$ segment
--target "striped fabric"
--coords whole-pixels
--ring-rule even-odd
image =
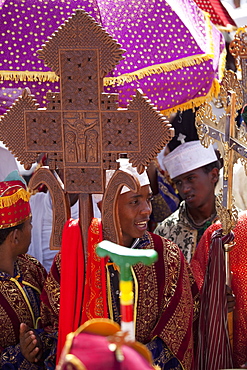
[[[199,320],[199,336],[196,360],[196,370],[209,370],[229,369],[233,367],[232,354],[228,333],[227,320],[227,308],[226,289],[225,282],[226,276],[224,254],[224,250],[223,245],[233,240],[235,234],[231,233],[225,236],[222,236],[222,229],[219,229],[212,234],[208,263],[207,269],[201,295],[201,310]]]

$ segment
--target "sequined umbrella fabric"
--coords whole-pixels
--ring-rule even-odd
[[[57,0],[5,0],[0,10],[1,33],[0,40],[1,55],[0,66],[1,91],[0,96],[0,115],[10,106],[24,87],[29,87],[41,107],[45,107],[45,96],[47,91],[59,91],[59,78],[46,67],[37,57],[36,52],[52,33],[78,8],[82,8],[95,18],[122,46],[126,50],[125,57],[109,77],[104,79],[105,91],[118,92],[120,106],[125,107],[134,94],[137,88],[141,88],[155,106],[160,110],[168,112],[179,109],[186,109],[197,106],[213,96],[217,95],[219,74],[224,69],[224,41],[222,35],[214,26],[209,19],[197,6],[193,0],[120,0],[90,0],[65,1]]]

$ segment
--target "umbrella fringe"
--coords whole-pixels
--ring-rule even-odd
[[[196,55],[184,58],[179,60],[157,65],[144,68],[137,71],[115,77],[108,77],[104,78],[104,86],[122,85],[145,77],[168,72],[202,63],[202,62],[207,61],[213,58],[213,55],[209,54],[203,54],[199,55]],[[54,82],[59,81],[59,77],[54,72],[22,71],[0,71],[0,80],[23,81],[33,81],[48,82],[46,81]]]
[[[124,83],[128,83],[146,77],[151,76],[155,74],[159,74],[173,71],[187,67],[193,66],[209,60],[215,57],[211,54],[202,54],[200,55],[195,55],[178,60],[167,63],[157,65],[144,68],[137,71],[115,77],[108,77],[104,78],[104,86],[108,86],[123,85]]]
[[[184,111],[189,109],[193,109],[193,110],[201,105],[207,101],[211,101],[213,97],[214,98],[217,98],[219,94],[220,90],[220,85],[218,80],[214,79],[211,87],[207,95],[202,97],[195,98],[185,103],[181,104],[165,110],[160,111],[163,115],[167,116],[171,114],[172,113],[179,111]]]
[[[54,82],[59,81],[59,76],[58,76],[53,72],[49,72],[29,71],[2,71],[4,70],[0,71],[0,80],[23,81],[32,81],[49,82],[47,81]]]

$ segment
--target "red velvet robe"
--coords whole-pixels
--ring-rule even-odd
[[[145,344],[157,336],[161,338],[169,349],[186,370],[193,369],[194,354],[193,326],[199,311],[199,300],[197,287],[187,263],[178,247],[171,242],[157,235],[146,233],[143,248],[154,248],[158,253],[159,257],[158,261],[150,266],[139,264],[134,267],[138,289],[138,298],[136,308],[136,340]],[[82,316],[80,322],[73,322],[69,331],[67,324],[73,313],[78,312],[72,299],[71,310],[67,309],[60,312],[59,327],[60,334],[59,355],[65,340],[66,334],[77,329],[77,327],[87,320],[92,318],[107,317],[106,282],[104,265],[105,261],[96,256],[95,251],[96,246],[100,239],[101,224],[94,218],[89,231],[88,256],[88,266],[84,289],[77,293],[76,301],[80,302],[79,292],[84,295]],[[50,322],[58,323],[57,314],[57,307],[54,313],[54,306],[57,306],[58,302],[54,303],[52,289],[59,286],[59,274],[61,253],[56,257],[47,281],[43,295],[43,312],[49,312]],[[69,290],[73,291],[78,283],[68,274],[67,278],[62,277],[66,286],[61,285],[61,300],[68,302],[70,294]],[[69,228],[69,221],[63,234],[62,257],[63,266],[63,254],[66,247],[71,250],[71,238],[73,227],[78,231],[79,225],[74,223]],[[71,267],[71,261],[66,257],[67,265]],[[81,250],[81,242],[77,239],[79,249]],[[55,283],[53,278],[58,279]],[[77,309],[81,308],[79,303]],[[79,275],[78,280],[83,276]]]
[[[230,253],[230,268],[232,272],[232,289],[236,299],[236,303],[234,311],[233,336],[233,364],[235,368],[238,368],[247,361],[247,288],[246,290],[247,282],[247,240],[246,236],[247,224],[247,213],[245,212],[239,215],[239,219],[237,225],[233,230],[236,244]],[[212,233],[221,227],[219,223],[210,226],[205,232],[198,245],[197,249],[191,262],[191,266],[195,278],[200,289],[201,289],[203,283],[208,260],[208,256]]]

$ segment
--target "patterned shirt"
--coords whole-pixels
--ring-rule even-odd
[[[188,216],[185,201],[182,201],[178,209],[173,214],[166,218],[163,222],[159,223],[154,232],[154,233],[166,238],[172,241],[179,246],[183,253],[187,261],[190,263],[192,257],[196,249],[197,244],[199,241],[203,233],[211,224],[216,222],[218,219],[217,215],[212,217],[210,220],[205,221],[205,223],[199,227],[193,224],[192,220]]]

